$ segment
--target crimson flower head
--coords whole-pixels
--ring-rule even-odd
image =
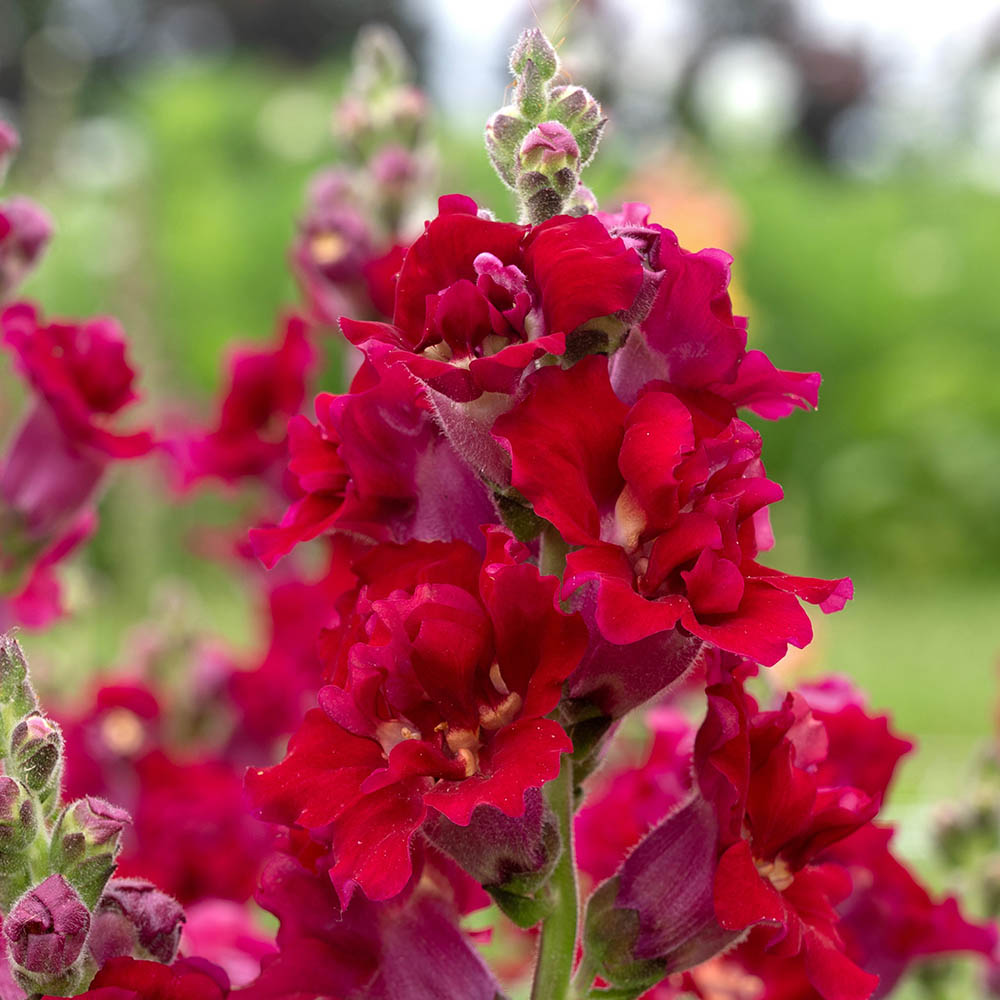
[[[225,1000],[229,995],[229,984],[223,971],[210,963],[194,959],[182,959],[170,966],[153,961],[138,960],[128,957],[110,959],[93,979],[88,990],[77,995],[88,1000]],[[57,1000],[46,996],[43,1000]]]
[[[394,550],[383,547],[361,571],[396,565],[395,572],[377,575],[360,590],[352,624],[345,631],[335,682],[320,691],[321,710],[313,710],[292,739],[286,759],[274,768],[249,773],[249,788],[264,818],[330,834],[335,861],[329,873],[345,905],[358,885],[372,900],[387,899],[399,893],[411,875],[413,838],[432,809],[462,827],[469,824],[478,805],[491,805],[512,818],[525,813],[525,794],[558,774],[560,756],[573,746],[559,724],[546,716],[560,700],[562,683],[578,663],[587,636],[582,622],[553,605],[557,581],[524,561],[528,552],[497,528],[490,535],[485,561],[465,543],[414,543]]]
[[[216,477],[226,483],[234,483],[244,478],[259,477],[273,480],[275,486],[280,485],[282,466],[287,456],[287,420],[300,411],[306,390],[306,378],[315,360],[315,353],[308,340],[309,326],[302,317],[291,313],[280,321],[276,345],[266,348],[248,347],[234,351],[230,359],[229,381],[220,404],[216,427],[201,433],[187,433],[167,443],[168,449],[179,464],[184,486],[206,477]]]
[[[387,902],[372,902],[359,894],[344,908],[326,874],[330,859],[313,843],[291,836],[288,853],[276,853],[264,871],[256,900],[281,920],[277,938],[279,953],[265,958],[260,976],[240,994],[247,1000],[310,1000],[317,997],[362,997],[366,1000],[440,1000],[445,997],[466,1000],[492,1000],[501,993],[499,986],[458,921],[462,915],[487,906],[488,896],[447,858],[431,850],[421,850],[416,854],[414,873],[402,892]]]
[[[474,401],[486,393],[513,393],[526,367],[546,353],[562,354],[569,336],[590,321],[631,309],[643,280],[639,256],[610,234],[596,218],[559,216],[533,228],[480,218],[476,203],[460,194],[440,198],[439,213],[406,253],[397,281],[392,324],[340,321],[345,335],[379,363],[401,362],[430,389],[457,403]]]
[[[783,655],[789,642],[802,647],[811,639],[810,622],[797,599],[806,599],[829,611],[839,609],[851,593],[850,581],[826,581],[791,576],[758,564],[757,553],[770,544],[766,507],[782,496],[779,486],[766,478],[760,456],[761,436],[740,419],[730,402],[711,394],[686,391],[661,382],[650,382],[631,406],[617,396],[605,358],[597,355],[585,358],[567,371],[549,366],[529,376],[527,395],[494,423],[494,434],[508,446],[512,463],[512,484],[532,503],[535,513],[551,521],[576,549],[567,557],[566,596],[581,587],[592,591],[596,631],[612,644],[627,645],[681,626],[691,634],[725,649],[771,664]]]
[[[76,323],[60,321],[44,324],[35,308],[27,303],[16,303],[0,313],[0,327],[4,343],[16,353],[20,368],[40,398],[51,410],[66,438],[77,448],[93,450],[110,458],[131,458],[147,453],[152,446],[152,436],[147,430],[123,435],[107,428],[107,419],[137,398],[133,389],[134,371],[127,361],[124,333],[116,322],[105,317]]]

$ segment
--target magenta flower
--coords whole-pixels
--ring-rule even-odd
[[[166,443],[168,449],[178,462],[184,486],[206,477],[215,477],[227,483],[258,477],[280,486],[282,467],[287,458],[287,420],[299,413],[306,393],[306,379],[315,361],[315,353],[308,340],[309,326],[303,318],[291,313],[280,322],[276,346],[267,349],[245,348],[234,351],[230,359],[228,384],[220,403],[216,426],[202,433],[188,433]]]

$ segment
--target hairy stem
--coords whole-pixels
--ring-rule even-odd
[[[531,996],[532,1000],[567,1000],[575,958],[578,918],[578,895],[572,834],[573,808],[573,766],[571,757],[568,753],[563,758],[559,776],[545,786],[546,799],[558,818],[560,835],[562,839],[562,852],[548,885],[553,908],[549,916],[543,921],[539,951]]]

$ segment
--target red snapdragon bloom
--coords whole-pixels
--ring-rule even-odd
[[[278,955],[265,959],[260,977],[240,994],[248,1000],[311,1000],[316,997],[363,997],[367,1000],[493,1000],[500,988],[458,922],[462,915],[487,905],[488,896],[452,862],[436,852],[423,849],[416,855],[414,873],[402,892],[389,902],[373,903],[359,895],[343,908],[326,874],[330,861],[314,844],[305,843],[292,836],[289,853],[276,853],[264,871],[257,901],[279,918]]]
[[[892,828],[871,824],[830,848],[827,856],[830,861],[845,867],[852,879],[852,891],[839,907],[841,932],[850,955],[867,970],[880,976],[876,997],[887,997],[911,964],[931,956],[964,953],[981,956],[993,961],[998,942],[997,925],[971,922],[964,917],[955,898],[949,897],[936,901],[891,851]]]
[[[220,898],[244,901],[252,895],[260,866],[273,843],[273,834],[250,815],[238,771],[225,761],[208,758],[191,763],[175,762],[162,750],[155,750],[135,763],[137,794],[130,806],[133,817],[133,834],[128,837],[118,863],[118,875],[145,877],[184,903],[206,898]]]
[[[528,365],[546,353],[560,354],[566,349],[566,337],[588,322],[632,307],[643,278],[638,255],[612,236],[596,218],[559,216],[533,228],[480,218],[476,203],[462,195],[441,197],[439,213],[406,253],[397,282],[392,324],[340,321],[346,337],[382,363],[401,362],[430,388],[455,402],[470,402],[489,392],[512,393]]]
[[[181,959],[169,966],[151,961],[143,961],[125,957],[109,960],[92,980],[90,988],[79,996],[88,1000],[225,1000],[229,995],[229,984],[222,970],[210,963],[191,959]],[[44,1000],[57,1000],[47,996]]]
[[[306,389],[306,378],[315,360],[315,353],[308,340],[309,326],[302,317],[291,313],[280,320],[277,345],[268,348],[248,347],[234,351],[230,360],[229,381],[220,404],[216,427],[201,434],[187,434],[167,443],[168,448],[179,464],[184,486],[206,477],[216,477],[228,483],[255,477],[270,479],[278,486],[287,453],[287,420],[300,412]]]
[[[317,424],[298,416],[289,423],[289,471],[303,494],[288,510],[278,526],[255,529],[251,534],[256,553],[269,567],[299,543],[337,528],[377,540],[405,541],[411,538],[480,541],[478,526],[495,520],[495,512],[485,489],[460,458],[435,421],[423,391],[400,365],[379,374],[369,367],[361,369],[348,395],[320,394],[316,400]]]
[[[851,593],[850,582],[795,577],[759,565],[755,557],[770,541],[765,508],[782,496],[779,486],[766,478],[760,458],[760,435],[737,417],[731,403],[709,393],[693,393],[661,383],[649,383],[631,407],[620,399],[612,386],[605,357],[591,355],[567,370],[547,367],[528,377],[528,395],[494,423],[494,435],[508,444],[512,462],[512,484],[532,503],[535,513],[551,521],[576,549],[567,558],[566,595],[587,584],[596,587],[596,624],[601,635],[614,644],[629,644],[682,625],[687,631],[718,646],[771,664],[783,655],[789,642],[802,648],[811,639],[811,626],[798,598],[819,604],[826,612],[840,609]]]
[[[15,303],[0,313],[0,325],[3,341],[17,353],[20,368],[40,397],[51,409],[66,437],[77,447],[91,449],[112,458],[130,458],[146,454],[152,446],[152,434],[146,430],[125,434],[115,433],[107,427],[107,419],[137,398],[132,386],[135,373],[127,360],[124,334],[117,322],[109,318],[98,318],[79,322],[54,322],[43,326],[36,308],[26,303]]]
[[[597,213],[612,235],[619,237],[639,254],[644,266],[644,298],[651,299],[640,322],[611,362],[612,381],[619,397],[631,404],[646,384],[657,379],[686,390],[708,390],[737,406],[744,406],[771,420],[788,415],[794,408],[815,408],[820,380],[819,374],[777,370],[762,351],[747,351],[747,319],[733,314],[728,290],[732,257],[720,249],[707,249],[692,253],[680,247],[675,233],[649,221],[649,207],[627,202],[619,213]]]
[[[321,710],[311,711],[289,745],[288,757],[279,765],[247,775],[250,789],[264,818],[330,834],[335,858],[330,875],[345,906],[358,885],[371,900],[388,899],[400,892],[412,873],[413,837],[433,809],[464,827],[479,804],[493,805],[510,817],[524,813],[525,793],[557,775],[560,755],[572,748],[559,723],[545,717],[559,701],[563,682],[579,661],[586,640],[580,618],[564,614],[553,604],[557,581],[524,561],[528,552],[499,529],[493,529],[482,566],[475,550],[463,543],[439,544],[413,543],[396,551],[395,590],[383,597],[361,591],[336,682],[320,691]]]
[[[718,859],[714,882],[715,912],[721,926],[734,932],[764,924],[767,950],[783,956],[803,955],[809,980],[824,1000],[863,1000],[871,995],[878,980],[849,959],[839,933],[836,907],[851,891],[851,878],[843,866],[827,863],[820,857],[828,847],[866,825],[874,816],[885,787],[877,789],[877,800],[852,785],[824,782],[850,774],[823,766],[831,751],[827,727],[812,715],[806,700],[790,693],[777,711],[761,711],[745,692],[738,667],[727,675],[725,665],[720,680],[708,687],[709,709],[695,746],[696,773],[703,794],[714,804],[718,827]]]

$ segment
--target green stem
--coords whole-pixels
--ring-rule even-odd
[[[597,970],[585,951],[573,980],[573,991],[571,995],[574,1000],[586,1000],[591,991]]]
[[[531,996],[532,1000],[567,1000],[575,959],[578,918],[578,898],[572,832],[574,787],[572,758],[568,753],[563,758],[559,776],[545,786],[545,794],[549,804],[557,816],[562,844],[562,852],[548,885],[553,909],[542,925],[541,939]]]

